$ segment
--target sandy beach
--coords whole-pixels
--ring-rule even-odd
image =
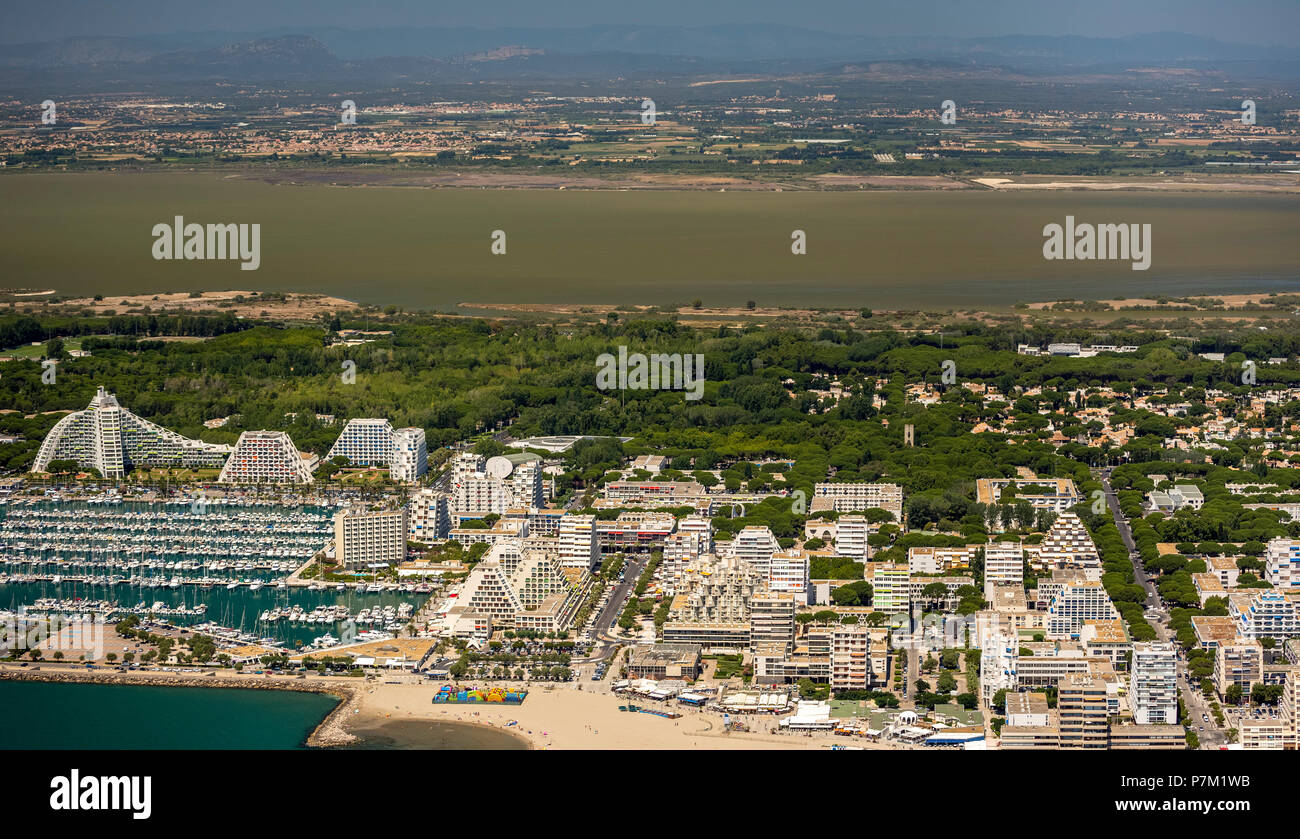
[[[306,743],[314,747],[353,747],[376,735],[397,740],[395,748],[419,748],[421,743],[437,742],[436,732],[423,732],[406,725],[423,721],[480,725],[523,738],[533,750],[682,750],[701,749],[774,750],[826,749],[833,744],[875,749],[899,748],[826,734],[796,735],[775,733],[778,717],[765,715],[747,718],[753,732],[724,732],[720,713],[677,707],[684,717],[674,720],[649,714],[619,711],[617,707],[630,701],[610,693],[578,690],[576,685],[556,686],[510,685],[530,690],[523,705],[434,705],[431,701],[439,686],[431,682],[306,678],[242,674],[218,668],[201,674],[158,671],[121,671],[104,668],[88,671],[73,666],[44,664],[38,669],[0,663],[0,679],[202,687],[235,687],[332,693],[342,701],[315,729]]]
[[[682,708],[683,717],[675,721],[650,714],[622,712],[617,707],[629,701],[611,694],[577,690],[572,687],[532,688],[526,701],[520,706],[462,705],[434,705],[431,700],[436,688],[430,684],[369,684],[360,693],[359,712],[343,722],[349,732],[369,728],[386,720],[460,721],[505,728],[512,719],[518,723],[508,728],[527,738],[535,749],[585,750],[735,749],[752,750],[826,749],[830,744],[847,745],[846,738],[826,735],[812,737],[766,733],[766,728],[777,725],[775,716],[752,717],[749,722],[761,731],[743,733],[723,732],[721,715]],[[855,738],[851,745],[869,747],[875,745]]]

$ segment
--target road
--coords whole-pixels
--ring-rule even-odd
[[[629,594],[635,586],[648,561],[648,557],[625,557],[623,580],[615,584],[605,605],[596,618],[591,632],[595,641],[592,656],[573,663],[590,663],[607,659],[619,643],[627,643],[627,639],[616,637],[613,629],[622,611]]]
[[[1217,726],[1207,701],[1199,689],[1192,689],[1187,680],[1189,670],[1180,645],[1169,629],[1170,614],[1168,607],[1160,597],[1152,577],[1147,574],[1131,533],[1128,521],[1121,511],[1117,496],[1110,484],[1111,468],[1105,468],[1100,474],[1107,504],[1127,550],[1133,567],[1136,580],[1148,594],[1143,608],[1161,643],[1172,643],[1179,651],[1176,672],[1177,683],[1193,729],[1204,725],[1204,730],[1197,731],[1203,748],[1216,749],[1227,742],[1225,733]],[[1209,717],[1208,724],[1203,721],[1203,714]]]

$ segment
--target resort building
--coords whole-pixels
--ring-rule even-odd
[[[1289,738],[1289,748],[1300,750],[1300,670],[1293,666],[1285,676],[1283,692],[1280,698],[1280,720],[1283,724]]]
[[[596,520],[597,543],[600,553],[648,554],[657,550],[662,551],[676,527],[676,520],[670,513],[657,511],[624,511],[614,520]]]
[[[1240,639],[1220,644],[1215,652],[1215,665],[1213,675],[1214,689],[1222,701],[1229,687],[1235,684],[1242,690],[1243,696],[1249,696],[1253,685],[1262,682],[1264,662],[1262,645],[1258,641],[1249,639]]]
[[[447,538],[450,527],[447,493],[430,489],[422,489],[415,493],[409,505],[409,528],[408,537],[410,541],[428,544]]]
[[[604,497],[607,501],[620,503],[625,506],[664,507],[687,506],[706,497],[705,488],[700,483],[693,481],[611,481],[604,486]]]
[[[506,540],[496,543],[471,571],[462,588],[457,605],[450,610],[448,619],[456,619],[462,614],[484,615],[490,618],[493,626],[546,632],[567,631],[591,583],[591,576],[585,569],[563,568],[553,552],[524,549],[521,540]]]
[[[1135,723],[1139,725],[1172,725],[1178,722],[1178,694],[1175,647],[1171,644],[1152,642],[1148,643],[1138,642],[1133,645],[1132,668],[1129,693],[1130,705]]]
[[[691,516],[681,520],[678,524],[676,532],[669,535],[665,540],[661,565],[661,570],[665,584],[675,590],[681,579],[683,570],[690,564],[703,555],[711,553],[713,549],[711,521],[707,518]]]
[[[1300,619],[1297,615],[1297,605],[1284,595],[1274,591],[1262,591],[1254,595],[1234,594],[1229,597],[1229,616],[1235,623],[1238,636],[1251,639],[1271,638],[1280,643],[1300,634]]]
[[[981,627],[980,640],[980,666],[979,683],[981,692],[980,699],[985,707],[991,708],[995,694],[1001,690],[1014,691],[1018,689],[1019,683],[1017,676],[1019,654],[1018,639],[1014,633],[999,625]]]
[[[987,593],[996,585],[1023,585],[1024,560],[1021,542],[991,541],[985,546],[984,566],[986,599],[989,599]]]
[[[1119,672],[1128,669],[1129,654],[1133,651],[1133,644],[1122,620],[1084,620],[1080,632],[1080,641],[1086,654],[1091,657],[1103,657],[1109,659],[1115,671]]]
[[[406,509],[372,510],[350,508],[341,511],[334,516],[335,547],[337,561],[350,570],[369,568],[399,563],[405,559],[408,530]]]
[[[1282,592],[1300,592],[1300,540],[1278,537],[1271,540],[1266,546],[1265,561],[1267,581]]]
[[[750,644],[754,647],[764,644],[781,644],[788,648],[793,644],[796,628],[795,615],[798,604],[793,594],[760,589],[749,601],[750,631]]]
[[[391,478],[396,481],[415,482],[428,471],[427,441],[424,429],[416,427],[395,428],[393,439],[393,459],[389,466]]]
[[[312,483],[311,463],[300,455],[288,434],[282,431],[244,431],[240,436],[218,479],[219,483]]]
[[[864,516],[849,515],[840,517],[835,524],[834,548],[836,556],[848,558],[861,562],[866,560],[872,555],[868,539],[874,529]]]
[[[462,453],[453,462],[451,505],[453,514],[477,516],[492,514],[503,515],[512,508],[542,506],[544,502],[542,463],[538,456],[526,453],[498,456],[487,459],[472,453]]]
[[[599,565],[601,555],[597,539],[597,521],[594,515],[579,515],[565,514],[559,523],[558,532],[559,561],[562,566],[592,570]]]
[[[1006,725],[1017,727],[1042,727],[1050,725],[1054,715],[1051,714],[1046,693],[1040,692],[1010,692],[1005,696],[1006,712]]]
[[[1063,513],[1084,500],[1071,479],[1059,478],[993,478],[976,480],[976,496],[979,503],[990,505],[1026,501],[1036,510],[1045,510],[1056,513]],[[1015,498],[1004,500],[1003,495],[1014,485]]]
[[[707,648],[745,648],[751,645],[751,604],[755,598],[766,592],[764,577],[749,565],[734,558],[720,558],[706,554],[684,570],[681,586],[671,601],[669,617],[662,630],[665,643],[697,643]],[[793,598],[790,598],[789,621],[793,624]],[[785,633],[781,632],[775,642],[784,643]]]
[[[852,690],[867,690],[888,684],[888,630],[861,625],[845,625],[836,627],[830,633],[830,686],[833,691]]]
[[[1242,750],[1260,750],[1279,751],[1294,747],[1291,734],[1282,720],[1267,718],[1263,719],[1243,718],[1239,725],[1239,740]]]
[[[900,486],[894,484],[874,483],[844,482],[840,483],[817,483],[814,488],[814,500],[821,498],[829,499],[830,506],[837,512],[858,512],[870,509],[882,509],[891,513],[895,522],[902,522],[903,493]]]
[[[480,542],[494,545],[505,540],[521,540],[530,536],[528,522],[523,519],[507,519],[503,518],[488,524],[482,520],[472,519],[463,521],[461,526],[452,528],[448,533],[448,538],[466,547]]]
[[[807,605],[811,595],[810,570],[810,556],[800,550],[794,549],[789,551],[779,551],[773,554],[769,563],[767,579],[768,588],[772,591],[793,594],[800,605]]]
[[[349,421],[326,456],[327,462],[339,457],[346,457],[350,464],[362,466],[384,466],[389,468],[391,479],[401,481],[415,481],[427,471],[428,457],[424,430],[419,428],[394,429],[389,420],[380,418],[356,418]]]
[[[1050,603],[1045,621],[1046,637],[1053,640],[1078,639],[1085,621],[1096,620],[1119,620],[1119,615],[1109,596],[1100,582],[1081,581],[1066,584]]]
[[[732,555],[744,562],[766,577],[768,573],[773,554],[781,549],[771,530],[765,526],[747,526],[738,533],[731,542],[729,550]]]
[[[58,421],[42,441],[30,471],[45,472],[52,461],[65,460],[74,461],[83,468],[93,468],[106,478],[121,478],[133,467],[219,468],[224,464],[232,448],[188,438],[141,418],[120,406],[114,395],[100,386],[86,409],[69,414]]]
[[[910,548],[908,552],[908,565],[912,574],[931,575],[941,574],[951,570],[968,568],[975,557],[977,546],[965,546],[953,548],[923,546]]]
[[[1195,510],[1200,510],[1204,503],[1204,499],[1201,492],[1195,485],[1183,484],[1174,486],[1166,491],[1154,490],[1148,493],[1148,504],[1151,511],[1170,514],[1184,508]]]
[[[1058,710],[1060,730],[1060,748],[1065,749],[1108,749],[1110,730],[1108,692],[1104,679],[1087,676],[1070,676],[1061,680],[1058,686]]]
[[[701,646],[694,644],[637,644],[631,649],[626,667],[629,679],[651,679],[657,681],[667,679],[678,679],[693,681],[701,674]]]
[[[524,507],[507,510],[505,518],[526,520],[528,524],[528,531],[530,535],[552,537],[558,536],[560,523],[566,514],[565,510],[561,509],[533,507]]]
[[[1088,575],[1088,579],[1101,580],[1101,562],[1099,554],[1085,526],[1075,513],[1067,511],[1059,514],[1037,551],[1038,563],[1045,568],[1072,568],[1083,569]]]
[[[900,564],[873,565],[866,570],[866,578],[872,587],[872,605],[875,610],[891,614],[909,611],[911,603],[910,581],[911,577],[908,566]]]
[[[1226,588],[1236,587],[1240,574],[1240,570],[1236,563],[1236,558],[1232,556],[1209,556],[1204,558],[1208,568],[1208,573],[1212,573],[1219,577],[1221,584]]]

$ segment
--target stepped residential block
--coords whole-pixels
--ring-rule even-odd
[[[284,483],[305,484],[312,483],[311,464],[300,455],[288,434],[282,431],[245,431],[240,436],[235,447],[218,479],[222,483]]]
[[[31,472],[45,472],[52,461],[69,459],[84,468],[93,468],[106,478],[120,478],[133,467],[222,467],[231,451],[230,447],[187,438],[140,417],[121,407],[113,394],[100,387],[85,410],[72,413],[59,420],[44,438],[31,468]]]
[[[326,461],[345,456],[352,465],[389,467],[391,478],[402,481],[415,481],[427,471],[428,457],[424,430],[419,428],[405,428],[395,429],[387,419],[375,418],[358,418],[350,420],[326,456]]]

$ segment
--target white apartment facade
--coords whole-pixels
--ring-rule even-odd
[[[1178,694],[1175,647],[1171,644],[1154,642],[1134,642],[1133,648],[1129,695],[1130,705],[1135,723],[1141,725],[1175,725],[1178,720]]]
[[[337,457],[346,457],[351,464],[362,466],[384,466],[389,468],[391,479],[403,481],[414,481],[427,472],[427,445],[423,429],[411,427],[395,429],[389,420],[381,418],[355,418],[349,420],[327,455],[325,460],[330,461]]]
[[[848,482],[815,483],[814,498],[830,498],[837,512],[859,512],[869,509],[881,509],[890,512],[897,523],[902,521],[903,494],[901,486],[895,484]]]
[[[415,493],[409,505],[409,525],[408,538],[412,541],[429,543],[447,538],[450,527],[448,501],[446,493],[430,489],[423,489]]]
[[[810,557],[801,550],[776,551],[769,560],[768,579],[768,588],[774,592],[787,592],[793,594],[800,606],[808,603],[811,590],[810,579]]]
[[[990,541],[985,547],[984,561],[985,591],[989,593],[994,585],[1024,585],[1024,569],[1023,550],[1020,542]]]
[[[595,515],[580,515],[566,514],[560,519],[558,531],[559,563],[565,567],[584,568],[590,570],[599,566],[601,556],[599,546],[596,519]]]
[[[336,559],[348,569],[363,568],[379,564],[394,564],[404,560],[408,530],[407,512],[405,508],[386,510],[368,510],[350,508],[338,512],[334,518]]]
[[[1267,543],[1265,555],[1266,577],[1267,581],[1276,588],[1285,592],[1293,592],[1300,591],[1300,540],[1277,537]]]
[[[840,517],[836,523],[836,532],[834,548],[836,556],[854,559],[856,561],[866,561],[871,555],[870,546],[868,541],[871,531],[871,527],[865,517],[851,515]]]
[[[1051,640],[1077,640],[1080,636],[1080,631],[1085,620],[1113,620],[1119,618],[1119,614],[1101,583],[1094,581],[1081,581],[1064,585],[1059,593],[1052,599],[1045,622],[1046,637]]]
[[[453,464],[451,505],[453,514],[479,516],[494,513],[502,516],[511,508],[542,507],[544,500],[542,461],[534,454],[510,454],[487,459],[473,453],[463,453],[457,457]]]
[[[748,564],[766,577],[769,573],[773,555],[780,550],[780,545],[771,530],[765,526],[747,526],[737,533],[732,542],[730,550],[736,558]]]

